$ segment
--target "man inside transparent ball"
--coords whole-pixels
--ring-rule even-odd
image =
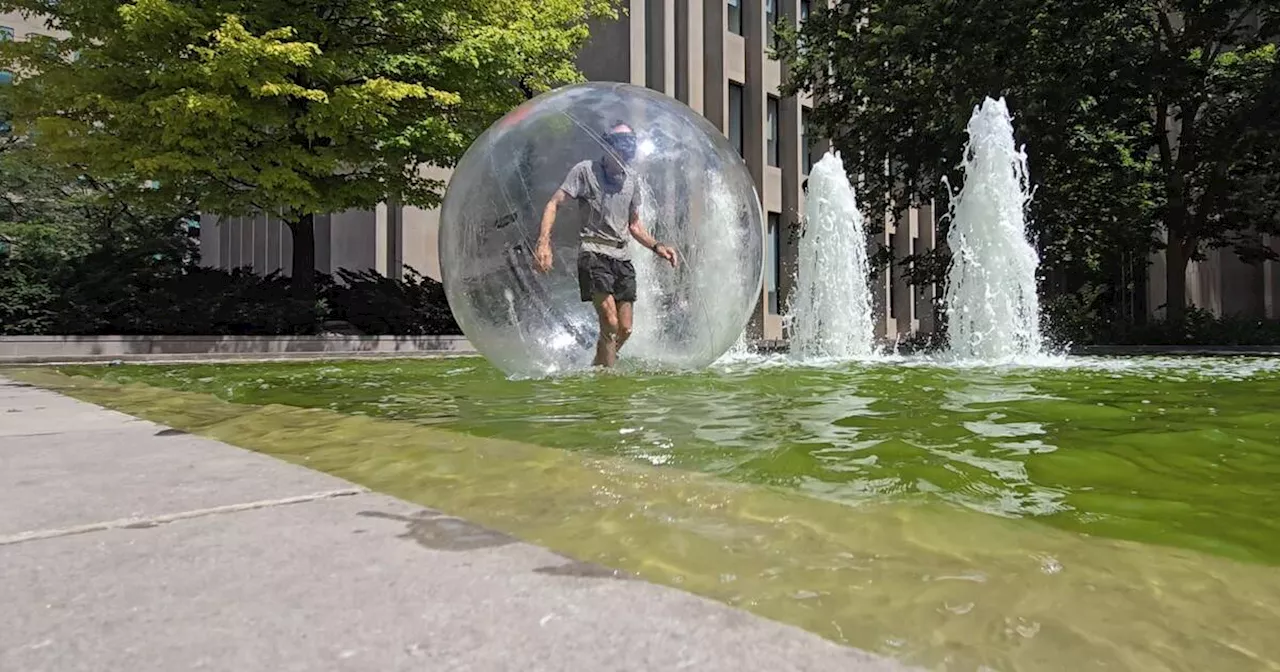
[[[603,156],[584,160],[572,167],[563,182],[545,206],[534,256],[534,269],[544,273],[552,267],[551,235],[561,205],[574,200],[581,205],[582,216],[577,263],[581,301],[593,303],[599,320],[599,332],[594,365],[608,367],[615,365],[617,354],[632,333],[633,307],[637,297],[637,282],[629,244],[632,238],[676,267],[678,262],[675,249],[656,240],[644,227],[640,215],[644,189],[640,177],[630,165],[635,158],[637,145],[635,133],[629,125],[618,120],[602,138]]]

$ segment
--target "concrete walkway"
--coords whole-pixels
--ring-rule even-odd
[[[365,491],[348,482],[231,446],[193,436],[0,378],[0,669],[28,672],[224,670],[234,672],[443,670],[556,670],[587,672],[611,670],[842,671],[904,669],[793,628],[682,592],[622,576],[397,499]]]

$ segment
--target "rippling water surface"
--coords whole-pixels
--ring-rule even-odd
[[[227,400],[253,404],[276,403],[437,424],[476,435],[509,438],[560,448],[618,454],[655,464],[709,472],[731,479],[779,486],[849,502],[913,496],[937,497],[997,515],[1034,516],[1050,524],[1091,533],[1186,546],[1264,563],[1280,560],[1280,361],[1257,359],[1079,359],[1033,367],[950,367],[912,360],[797,368],[780,360],[747,360],[695,375],[606,374],[542,380],[509,380],[479,359],[460,358],[423,361],[131,367],[109,371],[112,378],[212,393]]]
[[[789,618],[830,636],[891,653],[914,646],[912,660],[959,669],[1189,669],[1221,662],[1228,669],[1280,669],[1280,653],[1270,633],[1280,628],[1280,360],[1190,358],[1064,359],[1027,366],[982,367],[904,360],[799,367],[778,359],[746,359],[687,376],[625,372],[539,380],[510,380],[475,357],[437,360],[74,368],[65,372],[207,393],[242,404],[308,407],[423,424],[469,434],[628,459],[836,503],[854,520],[860,511],[894,511],[854,524],[866,538],[805,565],[828,567],[791,593],[797,605]],[[681,569],[681,577],[705,574],[706,592],[748,607],[777,570],[762,560],[756,586],[717,594],[715,569]],[[686,512],[669,516],[691,526],[711,524]],[[880,575],[868,563],[896,555],[898,559]],[[916,504],[970,513],[936,516]],[[810,527],[834,539],[838,532],[814,522]],[[874,642],[844,633],[860,627]]]

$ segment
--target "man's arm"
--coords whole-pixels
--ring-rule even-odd
[[[640,243],[671,263],[674,268],[678,263],[674,249],[657,241],[644,227],[639,216],[638,208],[633,206],[630,213],[629,228],[631,235]]]
[[[572,197],[562,188],[558,188],[545,206],[540,226],[539,234],[534,251],[534,269],[539,272],[545,272],[551,268],[553,261],[550,243],[552,230],[556,220],[559,204]]]
[[[549,245],[550,241],[550,237],[556,220],[559,205],[572,197],[562,188],[558,188],[545,206],[540,225],[538,241],[539,245]]]
[[[630,212],[629,229],[632,236],[643,245],[651,249],[657,244],[656,240],[644,227],[639,216],[638,208],[633,207]]]
[[[550,243],[552,231],[557,217],[559,204],[578,197],[583,193],[583,184],[582,171],[579,165],[569,172],[562,184],[553,194],[545,206],[539,228],[539,233],[534,252],[534,262],[535,270],[542,272],[549,270],[553,262]]]

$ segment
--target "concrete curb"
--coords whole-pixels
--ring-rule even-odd
[[[307,336],[137,336],[108,335],[104,336],[0,336],[0,364],[37,364],[118,361],[162,361],[270,359],[440,356],[445,355],[474,354],[475,350],[463,336],[357,336],[335,335]]]
[[[1198,356],[1204,357],[1225,356],[1280,356],[1280,346],[1186,346],[1164,345],[1098,345],[1094,346],[1075,346],[1070,349],[1070,355],[1081,356]],[[752,350],[764,354],[785,354],[789,347],[787,342],[782,340],[768,340],[752,343]]]
[[[0,471],[0,608],[0,670],[106,669],[157,672],[195,667],[222,672],[296,672],[411,669],[647,672],[651,670],[858,672],[909,669],[900,663],[822,639],[814,634],[685,592],[567,557],[452,516],[359,488],[341,479],[205,438],[166,430],[162,426],[0,378],[0,431],[6,468]]]
[[[1113,346],[1100,345],[1096,346],[1078,346],[1071,349],[1071,355],[1092,356],[1125,356],[1148,355],[1171,356],[1280,356],[1280,346],[1172,346],[1150,345],[1119,345]]]
[[[57,365],[111,362],[249,362],[256,361],[399,358],[426,358],[476,355],[477,351],[464,336],[357,336],[335,335],[307,336],[0,336],[0,365]],[[1224,357],[1253,356],[1280,357],[1280,346],[1179,346],[1157,345],[1098,345],[1073,347],[1069,354],[1079,356],[1181,356]],[[784,354],[789,350],[786,340],[756,340],[751,343],[751,351],[761,354]]]

